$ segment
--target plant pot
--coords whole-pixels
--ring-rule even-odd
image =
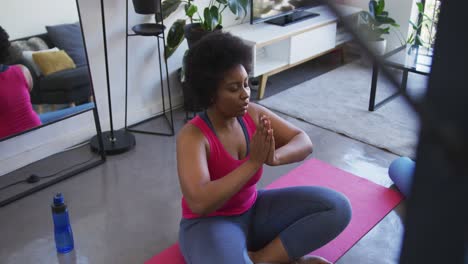
[[[386,39],[379,39],[381,40],[373,41],[367,41],[367,44],[371,51],[376,55],[384,55],[386,51],[386,43],[387,43]]]
[[[184,30],[184,34],[188,44],[189,49],[194,45],[203,37],[208,34],[212,32],[213,31],[206,31],[202,29],[200,23],[191,23],[193,24],[189,24],[185,25]],[[223,29],[221,28],[223,27],[218,25],[215,30],[215,31],[219,30]]]
[[[152,14],[154,15],[156,11],[160,9],[160,1],[158,0],[132,0],[135,12],[139,14]]]

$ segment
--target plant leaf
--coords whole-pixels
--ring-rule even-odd
[[[166,54],[166,58],[169,58],[174,52],[184,39],[184,27],[186,23],[186,21],[182,19],[178,19],[180,20],[176,20],[169,30],[168,33],[167,37]]]
[[[166,0],[164,1],[163,1],[161,6],[163,19],[167,18],[170,15],[178,8],[181,3],[181,0]]]
[[[216,0],[217,2],[223,5],[227,5],[228,4],[227,0]]]
[[[170,47],[166,45],[165,50],[165,58],[167,59],[174,53],[177,48],[178,47],[173,48],[175,47]]]
[[[388,34],[390,29],[391,28],[388,27],[384,28],[376,28],[374,31],[374,33],[380,35],[377,37],[381,37],[381,35],[386,34]]]
[[[236,0],[227,0],[228,2],[228,6],[232,13],[237,17],[239,16],[239,14],[238,9],[239,11],[238,5],[238,1]]]
[[[385,0],[379,0],[377,8],[376,14],[379,15],[384,11],[385,7]]]
[[[212,26],[211,28],[212,23],[212,19],[211,15],[210,10],[207,6],[204,10],[204,23],[202,24],[203,29],[207,31],[212,31]]]
[[[411,34],[408,39],[407,42],[408,44],[412,44],[414,40],[414,33],[411,33]]]
[[[377,7],[377,2],[375,0],[371,0],[370,2],[369,0],[369,13],[373,16],[375,16],[376,11]]]
[[[218,24],[219,22],[219,16],[218,7],[217,7],[213,5],[210,9],[211,17],[211,28],[213,31]]]
[[[416,30],[420,27],[414,23],[415,22],[410,21],[409,22],[414,30]]]
[[[419,13],[423,13],[424,9],[424,6],[422,2],[417,2],[419,3],[416,3]]]
[[[433,19],[429,16],[426,14],[422,13],[423,17],[424,17],[429,21],[432,23],[433,21]]]
[[[198,10],[197,6],[190,3],[189,6],[187,3],[186,8],[186,15],[190,18],[194,17],[193,16]]]
[[[244,18],[247,15],[249,6],[249,0],[238,0],[239,2],[239,6],[241,7],[244,14]]]
[[[380,16],[376,16],[375,19],[380,25],[383,24],[396,24],[396,21],[393,19],[388,17]]]

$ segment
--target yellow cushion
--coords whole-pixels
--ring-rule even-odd
[[[62,50],[58,51],[46,52],[35,53],[32,55],[34,61],[38,66],[42,74],[46,76],[55,72],[64,70],[69,69],[76,68],[76,65],[66,52]]]

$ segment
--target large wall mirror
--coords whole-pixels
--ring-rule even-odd
[[[91,81],[77,6],[75,0],[49,0],[43,1],[19,0],[2,3],[1,26],[9,36],[10,47],[8,49],[8,55],[3,51],[4,56],[0,62],[2,66],[0,77],[1,82],[0,113],[1,126],[0,133],[0,141],[16,135],[80,112],[88,110],[94,107]],[[17,65],[25,66],[22,70]],[[22,16],[18,16],[20,9]],[[2,36],[2,43],[6,37]]]
[[[94,119],[90,118],[90,123],[95,122],[96,132],[100,135],[99,119],[94,101],[94,93],[84,38],[83,29],[80,20],[79,6],[76,0],[16,0],[1,2],[0,11],[0,143],[13,140],[19,136],[78,115],[92,111]],[[105,159],[103,155],[100,164]],[[36,186],[35,190],[41,189]]]

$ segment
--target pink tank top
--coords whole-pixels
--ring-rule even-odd
[[[235,159],[227,151],[222,144],[213,131],[209,126],[200,116],[197,116],[189,122],[199,128],[207,139],[209,143],[210,150],[208,162],[208,167],[211,180],[215,180],[223,177],[244,163],[249,159],[249,153],[244,159],[240,160]],[[252,207],[256,200],[257,194],[256,184],[262,175],[263,168],[260,168],[244,186],[241,190],[232,197],[219,209],[202,217],[211,216],[225,216],[242,214]],[[250,140],[256,129],[256,125],[248,113],[242,117],[242,119],[250,142]],[[200,217],[200,215],[193,213],[188,206],[186,200],[182,197],[182,217],[187,219]]]
[[[34,111],[31,104],[28,86],[26,79],[20,67],[18,66],[9,66],[6,70],[0,73],[0,138],[6,137],[35,127],[41,124],[41,122],[38,116]]]

